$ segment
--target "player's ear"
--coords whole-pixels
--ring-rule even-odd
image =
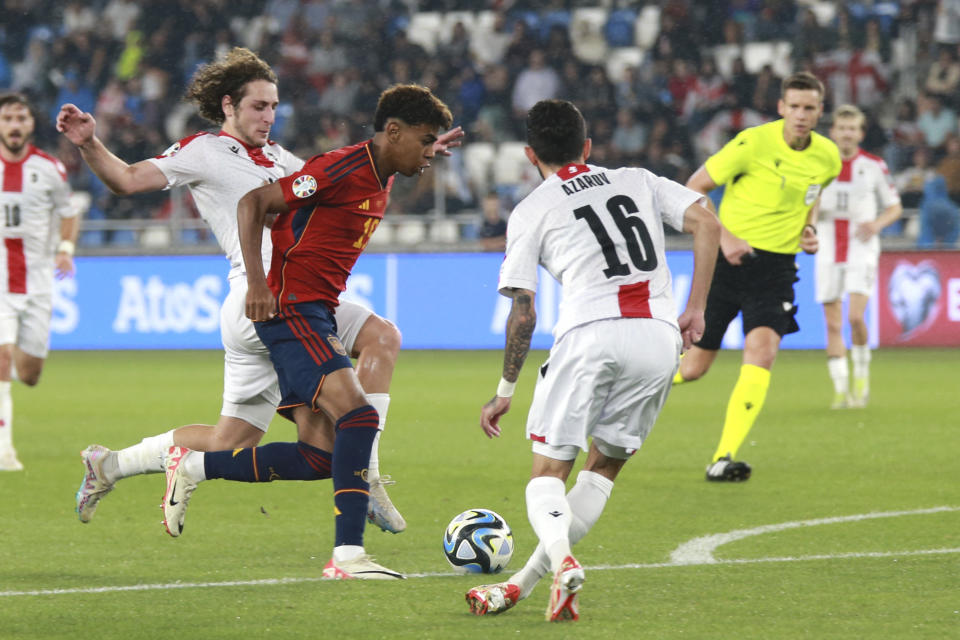
[[[394,119],[389,119],[385,125],[385,131],[389,140],[396,143],[399,139],[401,134],[401,127],[399,122]]]
[[[539,160],[536,155],[533,149],[529,145],[524,147],[525,154],[529,161],[535,166],[539,167]]]
[[[232,98],[228,95],[224,95],[221,99],[221,108],[225,116],[229,117],[233,115],[234,107],[232,102]]]
[[[592,150],[592,139],[589,137],[585,139],[583,149],[583,157],[584,163],[588,159]]]

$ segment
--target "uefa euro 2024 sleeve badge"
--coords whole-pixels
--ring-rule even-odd
[[[300,199],[304,199],[309,197],[315,193],[317,189],[317,183],[315,178],[310,175],[301,175],[294,180],[292,184],[292,191],[295,196]]]

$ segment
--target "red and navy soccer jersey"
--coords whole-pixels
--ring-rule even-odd
[[[279,180],[290,211],[279,216],[272,228],[273,256],[267,282],[277,298],[281,312],[288,305],[310,301],[323,301],[332,308],[337,306],[339,294],[344,290],[352,268],[381,220],[386,207],[393,177],[383,180],[378,174],[373,162],[371,141],[337,149],[311,158],[301,170]]]

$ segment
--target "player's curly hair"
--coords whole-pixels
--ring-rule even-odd
[[[374,130],[379,132],[384,130],[388,118],[396,118],[411,126],[418,126],[426,123],[441,129],[447,129],[451,126],[453,118],[449,109],[445,103],[434,95],[428,88],[414,84],[396,84],[383,91],[379,98],[374,118]]]
[[[583,152],[586,135],[586,123],[579,109],[572,103],[565,100],[552,99],[539,101],[529,111],[526,118],[527,142],[541,162],[551,165],[563,165],[578,160]]]
[[[223,59],[203,65],[194,73],[185,95],[185,99],[198,105],[200,114],[204,118],[218,125],[222,125],[226,118],[221,106],[222,96],[229,95],[234,105],[238,104],[244,96],[247,83],[257,80],[263,80],[276,84],[277,76],[268,64],[247,48],[235,47]]]

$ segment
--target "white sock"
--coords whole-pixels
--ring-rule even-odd
[[[174,445],[174,429],[162,434],[145,438],[138,444],[117,451],[117,462],[118,466],[117,477],[108,477],[107,480],[114,482],[119,479],[141,474],[164,472],[163,460],[169,448]]]
[[[386,393],[373,393],[366,395],[368,402],[377,410],[379,417],[379,428],[372,445],[370,459],[368,466],[368,481],[375,481],[380,478],[379,467],[379,448],[380,438],[386,422],[386,417],[390,402],[390,395]]]
[[[871,351],[869,345],[852,345],[851,350],[851,358],[853,366],[853,374],[855,379],[869,379],[869,367],[871,359]]]
[[[333,557],[336,562],[345,562],[357,558],[365,553],[364,547],[356,545],[341,545],[335,547],[333,551]]]
[[[849,375],[846,357],[828,357],[827,364],[829,373],[834,385],[835,393],[842,394],[848,393],[849,387]]]
[[[570,506],[572,518],[569,530],[570,545],[574,545],[584,537],[600,517],[611,494],[614,482],[597,473],[583,470],[578,473],[577,482],[567,495],[567,501]],[[532,553],[525,566],[510,578],[509,582],[516,584],[521,587],[521,598],[526,598],[540,579],[550,571],[550,560],[542,545],[538,544],[536,550]]]
[[[0,381],[0,449],[12,447],[12,436],[13,406],[10,381]]]
[[[531,479],[526,488],[526,500],[528,516],[531,524],[550,560],[552,569],[557,569],[570,553],[569,529],[572,518],[569,505],[566,498],[564,482],[556,477],[542,476]]]
[[[181,463],[184,467],[184,471],[190,478],[199,482],[206,480],[204,460],[204,452],[196,451],[192,451],[184,457]]]

